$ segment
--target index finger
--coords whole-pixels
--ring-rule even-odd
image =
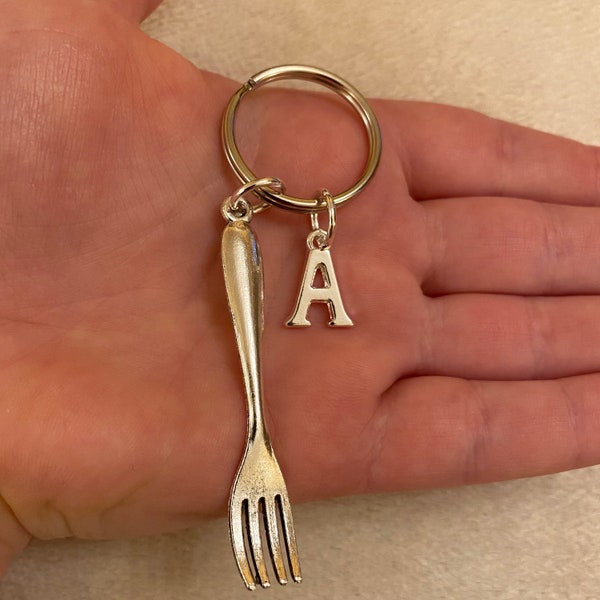
[[[468,196],[509,196],[556,203],[580,205],[596,205],[600,203],[600,149],[565,138],[489,117],[475,111],[428,103],[415,102],[389,103],[382,115],[386,128],[392,134],[385,141],[394,145],[402,160],[410,192],[416,200]]]

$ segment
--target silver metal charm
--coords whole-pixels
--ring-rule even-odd
[[[308,254],[301,284],[296,304],[292,315],[285,324],[290,327],[307,327],[312,325],[307,316],[310,305],[314,302],[326,303],[328,307],[330,316],[329,326],[336,327],[351,327],[353,323],[346,311],[341,297],[330,251],[330,247],[334,237],[336,221],[336,210],[332,195],[324,189],[319,198],[326,203],[329,219],[327,230],[320,229],[317,212],[311,213],[312,230],[307,237]],[[320,270],[323,281],[323,287],[314,287],[315,277]]]
[[[247,184],[224,202],[222,211],[227,221],[222,240],[222,262],[229,306],[232,317],[237,345],[241,361],[248,408],[246,447],[231,490],[229,506],[229,521],[231,540],[238,569],[248,589],[252,590],[258,585],[270,587],[265,555],[269,554],[275,575],[280,584],[287,584],[284,549],[292,578],[296,583],[302,580],[291,508],[284,479],[275,455],[264,419],[260,345],[264,323],[263,302],[263,274],[261,254],[256,238],[249,224],[253,215],[252,204],[242,197],[244,193],[266,186],[281,191],[284,187],[278,179],[265,178]],[[262,531],[267,541],[268,551],[264,549]]]
[[[247,588],[254,589],[258,585],[270,587],[268,563],[280,584],[285,584],[290,576],[294,582],[302,580],[289,498],[281,470],[276,459],[263,414],[260,344],[263,330],[263,280],[262,261],[257,241],[250,224],[254,215],[272,206],[311,215],[312,229],[307,238],[308,255],[295,309],[286,325],[293,327],[310,327],[307,315],[312,302],[327,303],[330,315],[329,326],[346,327],[354,325],[344,308],[330,251],[336,224],[336,207],[342,206],[362,191],[375,173],[380,159],[382,143],[380,129],[374,112],[360,92],[339,76],[319,68],[302,65],[281,65],[256,73],[236,91],[230,100],[222,120],[221,137],[226,158],[237,176],[244,185],[222,203],[222,213],[227,222],[222,240],[222,260],[229,306],[234,326],[236,341],[241,361],[248,408],[247,436],[245,450],[232,487],[229,504],[229,528],[236,564]],[[281,181],[274,178],[257,178],[240,154],[234,135],[235,115],[241,100],[248,94],[269,83],[288,79],[299,79],[325,86],[348,102],[361,118],[367,132],[368,152],[360,178],[350,187],[333,196],[325,190],[314,198],[304,198],[287,195]],[[318,212],[328,212],[329,220],[327,228],[320,229]],[[323,287],[314,287],[315,275],[322,274]],[[251,192],[258,198],[252,203],[243,196]]]

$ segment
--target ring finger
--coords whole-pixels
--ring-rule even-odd
[[[421,336],[421,364],[416,369],[416,375],[446,375],[471,379],[492,380],[512,380],[551,379],[600,371],[600,298],[596,296],[549,298],[508,296],[487,294],[456,294],[428,300],[426,327]]]
[[[600,293],[600,209],[593,207],[567,206],[510,198],[458,198],[449,200],[433,200],[420,203],[425,212],[430,260],[421,276],[423,290],[427,295],[436,296],[453,293],[476,292],[528,295],[572,295]]]

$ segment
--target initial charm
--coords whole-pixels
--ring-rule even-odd
[[[323,190],[318,198],[326,204],[329,220],[328,226],[326,230],[320,228],[317,211],[311,212],[311,219],[312,229],[307,238],[307,244],[309,251],[305,269],[296,305],[293,313],[286,324],[290,327],[307,327],[311,325],[307,317],[308,310],[313,302],[321,302],[327,304],[330,315],[329,326],[342,327],[348,327],[353,326],[353,322],[345,311],[329,249],[333,240],[336,221],[336,212],[333,198],[327,190]],[[314,284],[317,271],[321,272],[324,287],[315,287]]]
[[[329,249],[312,248],[309,252],[305,269],[296,305],[293,314],[285,325],[292,327],[306,327],[312,325],[307,317],[308,310],[312,302],[323,302],[327,303],[330,315],[329,326],[346,327],[354,325],[345,310],[340,293]],[[313,287],[314,280],[318,270],[320,269],[324,283],[324,287]]]

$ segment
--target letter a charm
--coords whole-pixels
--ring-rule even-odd
[[[329,326],[346,327],[354,325],[345,310],[340,293],[329,249],[312,248],[309,251],[304,274],[295,309],[286,325],[292,327],[306,327],[311,325],[306,315],[312,302],[326,302],[329,309],[330,317]],[[316,271],[320,269],[325,287],[317,288],[313,287]]]
[[[326,202],[329,215],[329,223],[327,231],[320,229],[316,212],[311,214],[312,229],[307,238],[307,245],[309,250],[304,273],[294,312],[285,325],[292,327],[307,327],[311,325],[307,317],[308,310],[313,302],[327,303],[330,315],[329,326],[342,327],[353,326],[353,322],[345,311],[338,284],[329,248],[333,239],[334,230],[336,221],[335,208],[332,197],[327,190],[323,190],[319,197]],[[323,287],[314,287],[315,276],[320,270],[324,284]]]

